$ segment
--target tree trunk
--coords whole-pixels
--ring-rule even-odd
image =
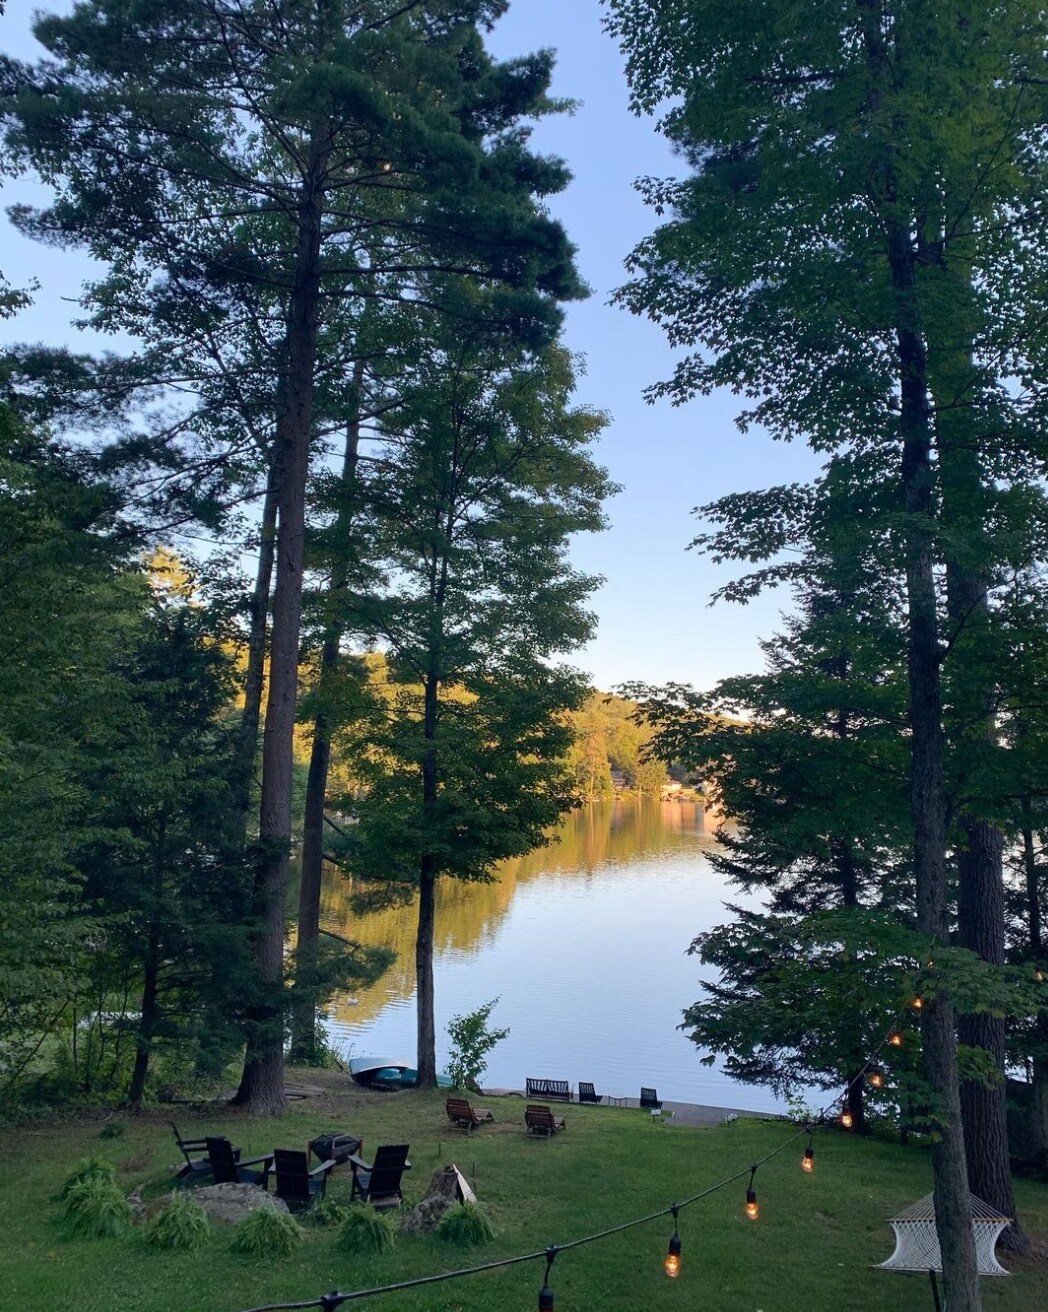
[[[435,1088],[437,1083],[435,1048],[435,1020],[433,964],[435,929],[435,896],[437,873],[435,859],[431,853],[423,853],[420,865],[420,893],[418,927],[416,943],[418,1088]],[[439,680],[431,674],[425,680],[424,731],[427,745],[422,764],[423,794],[423,834],[429,830],[425,817],[435,807],[437,800],[437,754],[435,744],[438,714]]]
[[[246,1021],[247,1045],[242,1079],[234,1100],[256,1114],[278,1114],[284,1110],[284,1050],[283,958],[291,840],[293,772],[293,741],[298,687],[299,645],[303,587],[306,489],[308,475],[319,312],[321,226],[326,149],[314,135],[298,216],[298,250],[288,318],[286,402],[277,418],[273,473],[279,504],[269,680],[264,733],[258,855],[255,883],[257,927],[254,944],[257,999]]]
[[[128,1096],[129,1105],[136,1110],[140,1107],[143,1099],[158,1011],[159,947],[157,927],[155,923],[150,927],[143,972],[143,982],[140,1019],[136,1047],[136,1054]]]
[[[241,851],[246,847],[264,682],[267,631],[276,534],[277,498],[274,470],[271,463],[262,511],[256,579],[251,600],[247,666],[245,676],[243,713],[238,733],[234,765],[235,777],[235,805],[237,809],[236,837]]]
[[[315,1058],[318,1038],[317,1013],[319,1002],[316,979],[319,945],[319,920],[324,854],[324,817],[331,748],[331,732],[326,718],[321,712],[315,718],[305,801],[296,951],[296,1003],[291,1042],[292,1059],[309,1062]],[[364,377],[364,362],[361,358],[354,366],[354,381],[358,398],[357,412],[347,427],[341,483],[342,495],[337,516],[336,535],[340,542],[350,529],[354,511],[353,501],[358,465],[361,422],[359,397]],[[344,626],[336,616],[327,626],[318,676],[321,686],[337,665]],[[350,574],[344,558],[332,571],[330,594],[335,600],[346,588]]]
[[[1048,1052],[1048,1022],[1042,1013],[1035,1021],[1033,1036],[1032,1086],[1029,1135],[1034,1162],[1043,1170],[1048,1163],[1048,1061],[1040,1054]],[[1040,969],[1044,948],[1042,932],[1042,918],[1039,873],[1036,856],[1033,808],[1032,798],[1027,795],[1022,798],[1021,806],[1023,817],[1023,859],[1026,895],[1028,948],[1035,969]]]
[[[934,526],[932,437],[925,344],[917,326],[915,253],[910,233],[896,221],[887,221],[888,255],[896,306],[896,341],[900,389],[900,428],[903,442],[901,480],[906,523],[905,537],[908,638],[909,715],[912,738],[912,807],[918,928],[930,940],[947,941],[946,812],[937,600],[933,564]],[[922,1011],[923,1069],[935,1096],[939,1136],[932,1148],[935,1212],[949,1312],[981,1312],[982,1302],[977,1280],[958,1085],[954,1009],[947,996],[938,995]]]

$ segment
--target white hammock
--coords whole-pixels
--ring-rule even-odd
[[[890,1220],[896,1242],[895,1250],[889,1259],[877,1265],[879,1269],[915,1272],[942,1271],[941,1253],[935,1223],[933,1195],[929,1194]],[[978,1274],[1004,1276],[1011,1274],[996,1261],[995,1248],[998,1236],[1011,1221],[974,1195],[969,1194]]]

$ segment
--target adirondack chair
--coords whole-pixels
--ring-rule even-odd
[[[652,1111],[661,1111],[662,1103],[658,1098],[656,1089],[641,1086],[640,1107]]]
[[[241,1162],[228,1139],[208,1136],[205,1140],[214,1183],[251,1183],[266,1188],[273,1161],[272,1154]],[[260,1164],[264,1165],[262,1171],[249,1169]]]
[[[284,1201],[290,1210],[307,1210],[324,1195],[329,1172],[336,1166],[336,1160],[333,1156],[310,1171],[307,1153],[298,1150],[274,1149],[275,1195]]]
[[[211,1164],[207,1156],[193,1156],[193,1154],[206,1154],[207,1143],[205,1138],[189,1139],[183,1138],[174,1122],[170,1122],[177,1145],[184,1158],[184,1163],[176,1172],[176,1182],[180,1185],[192,1185],[205,1182],[212,1174]],[[233,1147],[234,1160],[239,1161],[241,1151],[240,1147]]]
[[[599,1104],[603,1095],[596,1094],[593,1083],[579,1081],[578,1094],[579,1104],[588,1103]]]
[[[532,1133],[550,1136],[566,1128],[565,1118],[554,1116],[551,1110],[548,1106],[530,1104],[526,1106],[525,1115],[526,1133]]]
[[[446,1112],[449,1119],[453,1124],[465,1129],[468,1133],[474,1128],[488,1122],[494,1122],[495,1118],[491,1111],[483,1108],[474,1108],[468,1100],[457,1098],[448,1098],[446,1102]]]
[[[408,1145],[383,1145],[376,1150],[373,1163],[369,1165],[356,1156],[348,1158],[352,1171],[352,1181],[350,1202],[358,1198],[380,1210],[399,1206],[403,1200],[401,1184],[403,1172],[412,1168],[407,1156]]]

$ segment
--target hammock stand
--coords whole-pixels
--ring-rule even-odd
[[[934,1274],[942,1270],[941,1252],[935,1225],[933,1194],[929,1194],[888,1221],[895,1235],[895,1250],[889,1258],[874,1268],[930,1275],[936,1309],[940,1303]],[[996,1261],[995,1248],[998,1237],[1011,1220],[974,1195],[969,1194],[978,1275],[1009,1276],[1011,1274]]]

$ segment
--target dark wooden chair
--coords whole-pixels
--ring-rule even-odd
[[[580,1104],[587,1103],[600,1104],[602,1096],[595,1093],[594,1084],[580,1081],[578,1087],[578,1099]]]
[[[567,1080],[539,1079],[527,1077],[525,1096],[531,1098],[559,1099],[569,1102],[573,1099],[571,1088]]]
[[[274,1150],[275,1195],[284,1201],[291,1211],[308,1209],[324,1195],[328,1175],[337,1163],[333,1156],[310,1171],[307,1152],[279,1148]]]
[[[187,1139],[183,1138],[174,1122],[170,1122],[171,1127],[178,1147],[184,1158],[184,1163],[176,1172],[176,1182],[181,1185],[194,1185],[210,1179],[212,1172],[211,1163],[206,1155],[207,1149],[207,1138]],[[234,1159],[238,1161],[242,1150],[238,1147],[233,1147]],[[194,1154],[206,1154],[203,1156],[194,1156]]]
[[[228,1139],[208,1136],[205,1140],[214,1183],[250,1183],[266,1188],[273,1161],[272,1154],[241,1162],[238,1153],[233,1148]],[[249,1169],[260,1164],[264,1166],[262,1170]]]
[[[662,1106],[662,1102],[658,1099],[657,1092],[654,1088],[642,1087],[640,1098],[640,1108],[652,1111],[661,1111]]]
[[[380,1210],[399,1206],[403,1200],[401,1184],[403,1172],[412,1168],[408,1158],[408,1145],[383,1145],[376,1150],[373,1163],[369,1165],[356,1156],[348,1158],[352,1171],[351,1202],[358,1198]]]
[[[495,1120],[493,1113],[489,1110],[481,1108],[474,1108],[468,1100],[449,1097],[446,1102],[446,1112],[449,1119],[453,1124],[463,1128],[468,1132],[481,1125]]]
[[[550,1136],[566,1128],[565,1118],[554,1116],[550,1108],[546,1106],[530,1104],[526,1106],[525,1115],[526,1132]]]

